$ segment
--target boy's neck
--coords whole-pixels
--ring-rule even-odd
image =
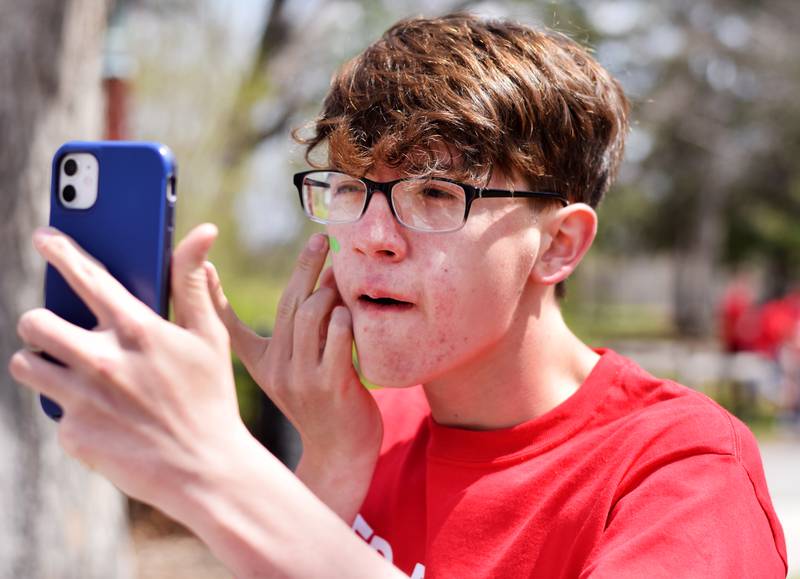
[[[580,387],[599,359],[597,354],[577,338],[565,324],[559,308],[554,300],[544,300],[537,314],[519,315],[503,338],[469,361],[443,376],[423,386],[435,421],[441,425],[479,430],[487,430],[511,427],[542,415],[566,400]]]

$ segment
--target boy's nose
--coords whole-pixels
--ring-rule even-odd
[[[355,236],[355,248],[362,253],[369,256],[387,257],[394,260],[403,258],[407,251],[407,243],[402,226],[395,218],[391,210],[388,198],[381,192],[374,193],[364,214],[359,221],[354,224],[358,229]]]

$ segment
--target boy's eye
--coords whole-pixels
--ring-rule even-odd
[[[335,192],[337,195],[346,194],[354,194],[363,192],[363,188],[357,183],[344,183],[335,187]]]
[[[462,200],[464,196],[462,191],[459,187],[455,187],[448,183],[432,182],[420,183],[417,188],[416,193],[419,197],[429,200],[433,200],[445,202]]]
[[[438,199],[443,199],[454,198],[454,196],[451,192],[441,189],[433,187],[426,187],[421,190],[420,194],[426,197]]]

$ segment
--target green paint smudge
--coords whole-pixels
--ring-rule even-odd
[[[369,389],[376,389],[381,387],[371,382],[364,377],[360,369],[357,350],[355,342],[353,342],[352,347],[352,360],[354,367],[363,386]]]
[[[334,253],[338,253],[339,252],[341,248],[339,243],[337,239],[333,236],[329,236],[329,240],[331,249]]]

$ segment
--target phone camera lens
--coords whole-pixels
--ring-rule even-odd
[[[73,159],[68,159],[64,164],[64,171],[67,176],[71,176],[75,175],[78,169],[78,163]]]
[[[74,201],[76,197],[76,191],[73,185],[66,185],[62,191],[62,198],[66,203],[70,203]]]

